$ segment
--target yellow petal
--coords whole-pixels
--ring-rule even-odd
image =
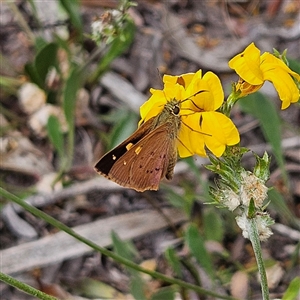
[[[175,84],[167,82],[166,82],[164,86],[164,90],[163,90],[165,97],[167,100],[168,101],[173,99],[182,100],[184,96],[184,88],[183,86],[179,84]]]
[[[141,119],[139,123],[139,125],[143,122],[144,122],[157,115],[163,110],[163,108],[167,101],[164,92],[160,90],[151,89],[152,96],[140,107],[140,111]]]
[[[277,91],[282,102],[282,109],[286,108],[292,103],[296,103],[299,99],[299,90],[297,86],[292,77],[299,81],[300,79],[300,75],[294,72],[285,64],[279,59],[273,55],[269,53],[264,53],[261,57],[262,62],[261,65],[261,69],[264,75],[264,79],[272,82],[274,86]]]
[[[240,91],[240,97],[242,97],[248,95],[257,91],[261,88],[263,84],[257,85],[252,85],[240,78],[236,84],[235,89],[236,87],[236,91]]]
[[[184,89],[181,85],[168,82],[166,82],[163,90],[150,89],[152,96],[140,107],[140,111],[141,119],[139,123],[139,125],[143,122],[144,122],[155,116],[157,116],[163,109],[166,103],[170,100],[175,99],[179,100],[182,99],[184,93]]]
[[[196,78],[201,78],[202,76],[202,70],[200,69],[195,73],[187,73],[182,75],[183,78],[185,82],[185,89],[187,89],[195,77]]]
[[[165,83],[169,82],[168,83],[176,84],[177,83],[181,85],[185,88],[189,85],[191,81],[195,74],[196,73],[187,73],[178,76],[166,75],[163,76],[163,82]]]
[[[230,118],[227,117],[221,113],[217,112],[202,112],[201,132],[202,131],[210,135],[204,135],[204,139],[206,147],[216,156],[221,156],[225,150],[225,147],[237,144],[240,140],[239,134],[237,129],[233,123]]]
[[[222,104],[224,100],[224,94],[220,79],[217,75],[212,72],[208,72],[203,76],[202,80],[206,82],[207,87],[210,92],[211,101],[209,102],[213,102],[213,109],[210,110],[217,110]],[[211,106],[208,102],[207,107]],[[202,94],[206,96],[205,92]],[[203,110],[208,111],[206,108]],[[207,104],[207,100],[206,98],[206,102]],[[203,106],[206,107],[206,105]]]
[[[205,145],[203,137],[203,133],[199,132],[197,132],[193,131],[192,133],[191,131],[190,138],[191,146],[193,150],[194,153],[202,157],[207,157],[207,154],[205,149]]]
[[[200,127],[199,125],[200,121],[201,113],[195,113],[188,116],[182,117],[182,122],[179,134],[179,139],[180,143],[178,143],[178,151],[180,157],[187,157],[196,154],[204,157],[208,156],[206,154],[204,140],[204,134],[200,131]]]
[[[187,98],[192,97],[195,93],[199,92],[201,83],[202,75],[202,71],[201,69],[197,71],[191,79],[188,85],[186,85],[185,90],[185,91]]]
[[[235,70],[236,73],[244,80],[249,83],[253,85],[259,85],[263,83],[263,75],[260,69],[260,50],[252,42],[243,52],[237,55],[229,61],[229,67]]]
[[[298,81],[300,81],[300,75],[290,69],[283,61],[271,54],[267,52],[261,56],[261,69],[264,73],[266,68],[265,65],[270,64],[274,64],[273,68],[274,67],[275,69],[275,66],[278,67],[284,71],[289,74],[293,77]]]
[[[185,98],[190,99],[190,101],[186,101],[182,106],[197,112],[206,111],[213,111],[219,108],[222,104],[224,100],[224,94],[221,83],[219,79],[215,74],[211,72],[207,72],[202,78],[195,76],[185,92]]]
[[[271,69],[268,69],[270,70],[264,72],[265,79],[272,82],[274,86],[278,93],[279,97],[282,102],[282,106],[281,109],[286,109],[292,103],[296,103],[299,99],[299,91],[295,83],[290,75],[280,68],[275,68]]]
[[[213,139],[210,140],[205,142],[206,147],[217,157],[218,157],[222,156],[226,148],[226,145],[221,143],[217,140]]]
[[[184,119],[183,121],[184,123],[182,123],[180,128],[179,135],[177,140],[178,140],[177,144],[178,154],[181,158],[188,157],[194,155],[195,153],[192,148],[192,146],[190,142],[190,138],[191,130],[187,127],[185,126],[185,117],[182,118]]]

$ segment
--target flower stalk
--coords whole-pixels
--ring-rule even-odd
[[[36,298],[44,300],[58,300],[57,298],[49,295],[30,286],[8,275],[1,272],[0,273],[0,280],[11,286],[12,286]]]
[[[239,210],[239,214],[236,218],[236,222],[241,229],[244,237],[250,239],[254,252],[260,277],[262,294],[264,300],[269,300],[269,294],[267,278],[262,253],[260,241],[267,240],[272,233],[270,227],[274,222],[264,210],[268,206],[263,204],[267,198],[267,193],[268,189],[264,184],[269,178],[270,173],[269,169],[270,161],[270,157],[265,153],[262,158],[255,154],[256,164],[252,172],[245,170],[241,164],[241,160],[243,155],[250,150],[236,146],[228,146],[222,157],[218,158],[211,154],[209,156],[211,163],[207,168],[221,177],[216,183],[217,188],[211,188],[210,192],[215,204],[219,206],[223,206],[231,211]],[[232,92],[219,110],[229,117],[232,107],[243,95],[238,84],[232,86]]]
[[[269,294],[267,278],[264,263],[262,256],[262,251],[259,236],[257,225],[257,222],[255,218],[247,218],[247,225],[249,234],[249,238],[251,242],[255,256],[258,267],[260,278],[262,295],[264,300],[269,300]]]
[[[223,158],[217,158],[211,155],[209,157],[212,165],[207,166],[208,169],[220,175],[220,179],[217,182],[217,187],[210,190],[211,195],[214,200],[213,204],[227,208],[231,211],[238,210],[239,214],[236,218],[236,222],[241,229],[244,237],[250,240],[254,251],[260,277],[262,294],[264,300],[269,300],[269,295],[268,286],[260,241],[267,240],[272,233],[270,227],[274,222],[264,210],[265,209],[264,202],[267,197],[267,188],[264,183],[268,178],[269,159],[266,153],[262,159],[257,157],[257,163],[253,173],[248,171],[244,170],[240,163],[243,151],[239,152],[229,148]],[[261,176],[256,177],[255,173]]]

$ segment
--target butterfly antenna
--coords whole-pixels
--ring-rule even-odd
[[[197,92],[185,99],[181,101],[181,103],[186,101],[189,100],[193,103],[194,106],[200,110],[203,110],[190,98],[194,97],[199,94],[203,92],[209,92],[206,90],[201,90]]]
[[[181,112],[182,110],[186,110],[191,111],[189,113],[181,114],[181,116],[187,116],[192,115],[196,113],[197,112],[190,108],[181,108]]]
[[[187,127],[192,131],[205,135],[210,137],[213,135],[199,131],[196,130],[191,127],[181,120],[181,123]],[[202,124],[202,119],[200,119],[199,126],[200,124],[201,122]]]
[[[162,76],[159,69],[157,67],[157,72],[159,79],[160,77],[160,82],[164,81],[163,80],[163,77]]]

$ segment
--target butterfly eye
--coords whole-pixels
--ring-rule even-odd
[[[175,105],[173,109],[173,113],[174,115],[178,115],[180,111],[180,109],[178,105]]]

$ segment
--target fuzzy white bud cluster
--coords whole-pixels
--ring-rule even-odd
[[[245,206],[249,206],[251,199],[253,199],[255,207],[258,208],[262,207],[264,201],[267,197],[268,188],[267,188],[262,180],[254,175],[254,174],[248,171],[246,171],[241,174],[242,182],[241,180],[240,195],[241,201]]]
[[[261,213],[263,214],[258,214],[255,216],[257,229],[260,241],[264,241],[266,240],[273,234],[269,226],[273,224],[274,222],[267,213]],[[250,232],[248,216],[244,213],[240,216],[236,217],[236,221],[239,227],[242,229],[242,233],[245,238],[249,238]]]

